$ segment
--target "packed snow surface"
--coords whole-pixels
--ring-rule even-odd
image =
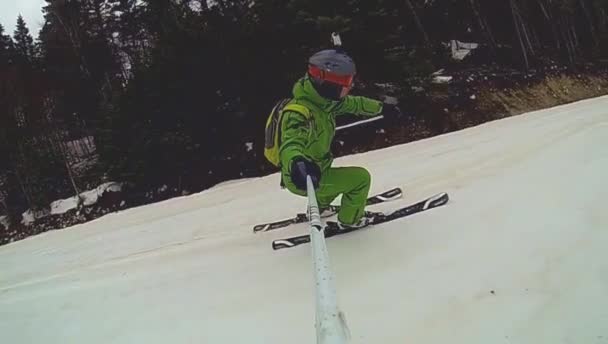
[[[473,344],[608,343],[608,124],[608,96],[509,118],[434,138],[336,160],[336,165],[359,165],[367,167],[373,175],[372,193],[401,185],[406,193],[402,200],[374,206],[374,210],[389,210],[445,190],[452,197],[449,205],[390,223],[327,240],[341,308],[345,312],[353,343]],[[267,177],[229,182],[202,193],[113,214],[83,225],[52,232],[0,247],[0,343],[315,343],[311,248],[307,245],[272,252],[271,240],[308,232],[305,224],[263,234],[251,234],[253,224],[284,218],[304,209],[306,200],[281,190],[277,174]]]

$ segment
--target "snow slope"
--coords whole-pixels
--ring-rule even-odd
[[[444,190],[451,194],[451,203],[427,213],[328,240],[341,308],[346,314],[354,343],[531,343],[608,343],[608,96],[493,122],[426,140],[337,160],[336,165],[364,165],[372,171],[374,193],[400,184],[407,191],[404,200],[373,207],[377,210],[389,209]],[[279,189],[277,174],[263,178],[227,183],[202,193],[117,213],[80,226],[44,234],[0,248],[0,343],[315,343],[314,310],[310,247],[306,245],[276,252],[271,249],[271,240],[308,231],[304,224],[274,233],[252,235],[252,224],[283,218],[303,209],[306,201]]]

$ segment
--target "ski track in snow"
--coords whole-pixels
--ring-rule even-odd
[[[608,179],[608,97],[601,97],[484,124],[473,128],[399,146],[338,159],[334,165],[359,165],[367,167],[373,175],[372,193],[400,186],[406,191],[403,200],[372,206],[374,210],[390,210],[445,190],[451,197],[449,205],[376,227],[328,239],[330,257],[337,284],[339,302],[352,333],[352,343],[552,343],[608,343]],[[309,245],[278,251],[271,250],[272,240],[308,232],[306,224],[262,234],[251,234],[253,224],[282,219],[304,209],[306,200],[279,189],[278,174],[266,177],[228,182],[201,193],[117,213],[68,229],[50,232],[0,247],[0,343],[314,343],[314,289]]]

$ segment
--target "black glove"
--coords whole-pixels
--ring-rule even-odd
[[[387,120],[399,119],[402,117],[402,113],[400,109],[397,105],[392,104],[384,103],[382,109],[380,113],[380,115],[384,116]]]
[[[291,172],[290,176],[293,183],[298,189],[305,191],[307,190],[307,175],[310,176],[316,190],[318,188],[321,176],[321,172],[318,165],[302,157],[297,157],[292,160],[291,165]]]

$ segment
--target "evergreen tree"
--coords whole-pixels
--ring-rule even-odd
[[[0,66],[5,67],[10,62],[12,54],[13,48],[12,41],[10,36],[4,34],[4,28],[0,23]]]
[[[34,41],[24,20],[20,14],[17,20],[17,25],[13,35],[15,52],[18,59],[21,63],[33,62],[36,56],[35,53],[35,48]]]
[[[11,37],[4,34],[4,28],[0,23],[0,73],[3,77],[0,80],[0,155],[5,158],[0,160],[0,176],[6,173],[9,167],[10,157],[13,153],[15,138],[13,110],[14,106],[13,104],[14,98],[11,89],[11,84],[13,77],[11,65],[12,56],[14,55]]]

